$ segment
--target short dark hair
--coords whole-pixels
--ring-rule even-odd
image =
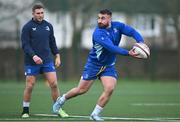
[[[110,10],[106,9],[103,9],[98,12],[101,14],[106,14],[112,16],[112,12]]]
[[[43,8],[44,10],[44,6],[42,4],[38,3],[39,4],[35,4],[32,8],[32,12],[33,12],[37,9],[39,9]]]

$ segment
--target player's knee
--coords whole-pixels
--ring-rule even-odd
[[[83,89],[81,89],[79,93],[79,94],[83,94],[87,92],[87,90]]]
[[[33,89],[35,82],[34,78],[31,77],[27,77],[26,82],[26,89],[31,90]]]
[[[57,82],[56,81],[49,83],[49,85],[50,87],[55,89],[55,88],[59,87],[57,86]]]
[[[106,87],[105,90],[106,94],[111,95],[113,93],[114,89],[114,87],[108,86],[110,87]]]
[[[87,92],[88,90],[89,89],[82,88],[78,88],[78,92],[79,94],[83,94]]]
[[[32,91],[32,90],[34,86],[34,82],[30,82],[26,84],[26,88],[28,91]]]

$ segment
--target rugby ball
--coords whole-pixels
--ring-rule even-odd
[[[148,59],[146,58],[150,57],[150,50],[148,46],[144,43],[135,43],[132,50],[133,50],[133,52],[137,55],[134,55],[134,57],[144,59]]]

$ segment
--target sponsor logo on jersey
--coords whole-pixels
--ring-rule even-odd
[[[36,27],[35,27],[31,29],[34,31],[36,31]]]

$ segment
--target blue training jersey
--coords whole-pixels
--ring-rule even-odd
[[[55,40],[53,29],[52,25],[46,21],[44,19],[43,21],[39,23],[33,20],[33,19],[24,25],[24,26],[22,30],[21,37],[23,52],[24,50],[25,65],[35,65],[35,63],[32,58],[34,55],[38,55],[43,61],[43,63],[48,63],[53,61],[53,55],[59,54],[58,53],[58,51],[57,46]]]
[[[136,30],[129,26],[119,22],[111,22],[111,27],[107,28],[102,28],[96,27],[95,31],[94,31],[92,39],[93,43],[93,46],[89,54],[87,63],[92,63],[103,66],[107,66],[114,65],[116,60],[116,54],[124,55],[128,55],[128,50],[125,49],[118,46],[120,42],[122,35],[123,34],[130,37],[134,38],[136,41],[137,42],[144,42],[143,38],[142,37]]]

